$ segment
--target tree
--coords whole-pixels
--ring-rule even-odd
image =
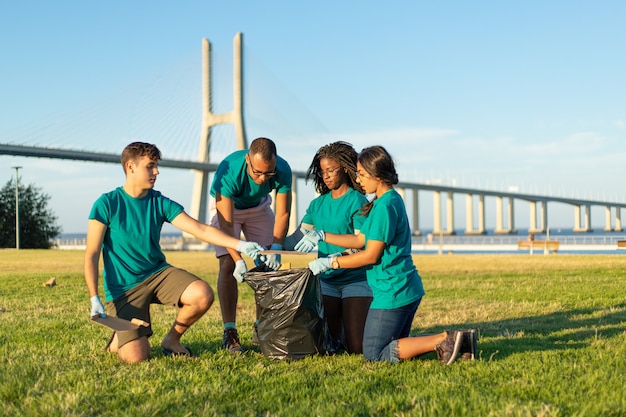
[[[57,218],[48,207],[49,195],[43,193],[41,189],[32,184],[26,187],[21,184],[18,177],[19,217],[20,234],[19,236],[20,248],[50,248],[52,240],[60,234],[61,228],[56,224]],[[15,182],[11,179],[0,191],[0,248],[16,248],[16,236],[15,232],[16,222],[15,210],[16,206],[15,195]]]

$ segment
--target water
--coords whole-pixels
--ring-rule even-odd
[[[492,230],[488,230],[486,235],[465,235],[463,230],[457,230],[456,235],[447,235],[441,236],[435,235],[429,240],[429,231],[422,231],[420,236],[414,236],[412,242],[412,253],[417,254],[460,253],[466,254],[491,253],[529,254],[529,250],[523,250],[517,249],[518,240],[528,240],[528,229],[519,228],[516,234],[495,234]],[[626,249],[617,249],[617,241],[626,239],[626,232],[606,232],[600,230],[584,233],[575,233],[570,229],[558,228],[549,231],[549,241],[557,240],[561,244],[558,253],[577,254],[611,254],[615,255],[626,254]],[[77,233],[73,234],[61,234],[56,242],[60,249],[84,249],[86,234]],[[162,245],[166,248],[171,248],[173,244],[181,238],[182,234],[178,232],[163,232],[162,237]],[[535,241],[547,240],[547,233],[535,233]],[[533,254],[543,254],[544,250],[533,249]]]
[[[516,234],[495,234],[493,230],[489,230],[486,235],[465,235],[463,230],[458,230],[457,234],[445,236],[433,235],[429,237],[427,233],[413,238],[413,253],[447,253],[451,252],[468,253],[505,253],[528,254],[530,250],[521,250],[516,247],[519,240],[528,240],[528,229],[519,228]],[[556,228],[548,233],[534,233],[534,241],[540,241],[545,240],[558,241],[560,245],[558,253],[579,254],[619,254],[626,253],[626,250],[616,248],[619,240],[626,240],[626,232],[606,232],[602,229],[584,233],[576,233],[569,229]],[[533,253],[544,253],[544,249],[533,249]]]

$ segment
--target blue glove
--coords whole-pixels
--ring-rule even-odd
[[[95,295],[90,298],[91,304],[91,317],[98,315],[101,317],[106,317],[104,307],[98,295]]]
[[[235,270],[234,268],[233,276],[239,284],[240,283],[244,281],[244,279],[243,274],[247,272],[248,272],[247,266],[244,260],[238,260],[235,265]]]
[[[272,254],[270,255],[261,255],[260,259],[264,262],[266,266],[276,271],[280,268],[281,262],[281,254]],[[273,243],[268,250],[282,250],[282,245],[277,243]]]
[[[240,241],[237,247],[237,252],[242,252],[252,259],[256,259],[259,256],[260,252],[264,250],[262,246],[255,242]]]
[[[324,241],[325,237],[325,234],[323,230],[302,230],[304,237],[295,245],[294,250],[301,252],[309,252],[313,250],[319,241]]]
[[[326,257],[322,258],[319,258],[310,262],[309,264],[309,268],[313,273],[314,275],[318,275],[330,269],[331,269],[332,258],[330,257]]]

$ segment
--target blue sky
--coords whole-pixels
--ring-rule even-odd
[[[116,152],[132,139],[156,142],[170,158],[180,138],[193,153],[199,138],[200,96],[180,99],[189,109],[176,101],[173,94],[199,85],[202,38],[209,38],[219,58],[219,93],[229,95],[231,86],[224,73],[230,72],[232,42],[236,32],[243,32],[246,67],[246,126],[249,137],[268,136],[276,140],[280,153],[298,170],[304,170],[318,147],[332,140],[349,140],[357,149],[381,143],[394,155],[403,181],[439,181],[462,186],[505,190],[513,185],[523,192],[625,202],[626,196],[621,177],[626,149],[626,55],[624,51],[626,3],[619,1],[491,1],[283,2],[43,1],[0,2],[0,142],[49,145],[52,135],[62,146]],[[65,233],[84,232],[91,203],[102,193],[124,183],[119,166],[0,156],[0,184],[6,184],[15,172],[9,167],[20,164],[22,181],[38,185],[51,196],[50,205]],[[156,187],[189,207],[193,176],[185,171],[163,170]],[[572,226],[573,211],[570,207],[550,208],[550,225]],[[176,114],[174,127],[160,127],[160,114]],[[179,78],[167,95],[155,92],[177,74]],[[517,212],[516,223],[522,228],[529,215]],[[228,144],[216,147],[215,158],[229,152]],[[593,223],[603,225],[604,212],[593,213]],[[428,228],[428,201],[421,224]],[[129,119],[128,103],[136,115]]]

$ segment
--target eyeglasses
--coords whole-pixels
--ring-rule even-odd
[[[340,166],[336,167],[336,168],[325,171],[319,171],[317,172],[317,176],[321,178],[328,177],[333,177],[337,175],[339,171],[342,167]]]
[[[247,161],[250,166],[252,174],[256,177],[264,176],[267,177],[271,177],[277,174],[277,172],[275,168],[271,171],[263,172],[255,169],[249,157]]]
[[[356,176],[357,180],[359,178],[369,179],[374,178],[369,175],[365,174],[362,174],[358,172],[357,171]]]

